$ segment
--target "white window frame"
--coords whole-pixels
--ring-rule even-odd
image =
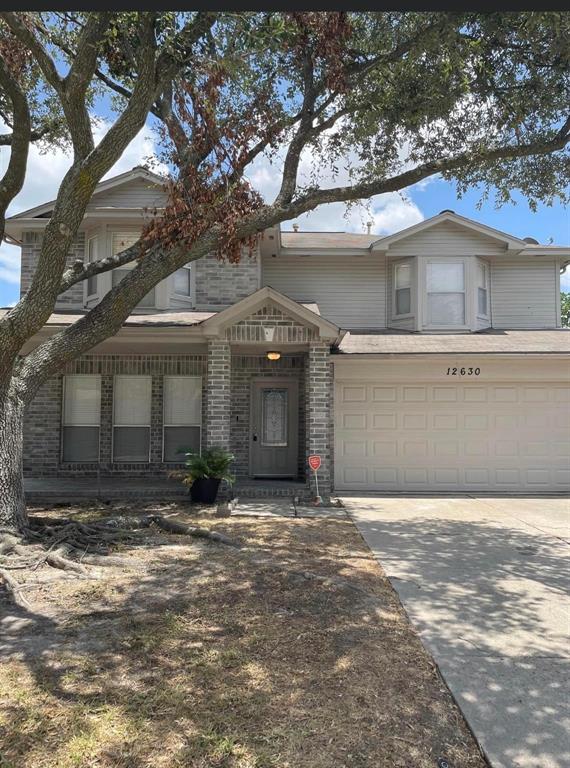
[[[98,234],[90,235],[86,240],[86,252],[85,254],[86,264],[93,263],[99,259],[99,239]],[[92,278],[87,278],[85,281],[85,300],[88,301],[95,299],[99,296],[99,275],[96,275]],[[96,282],[96,289],[94,293],[89,293],[89,280],[93,278]],[[90,243],[94,242],[95,259],[90,259]]]
[[[471,315],[469,296],[472,295],[470,271],[468,259],[473,257],[430,257],[424,259],[423,272],[423,304],[424,310],[423,325],[424,329],[431,330],[462,331],[471,329],[470,319]],[[447,291],[450,293],[463,293],[464,297],[464,320],[463,324],[430,324],[429,319],[429,297],[430,293],[442,293],[441,291],[437,292],[430,292],[428,289],[428,272],[430,264],[456,264],[461,263],[463,267],[463,282],[464,286],[462,291]]]
[[[488,262],[480,258],[477,258],[476,263],[474,286],[476,316],[481,319],[490,320],[490,266]],[[479,311],[479,290],[482,286],[479,285],[479,267],[483,268],[485,284],[486,298],[486,313],[484,314]]]
[[[414,259],[409,258],[405,259],[401,259],[392,263],[392,319],[402,319],[414,317],[414,311],[413,311],[415,296],[415,278]],[[410,283],[409,287],[410,293],[410,312],[398,314],[397,310],[397,290],[404,290],[396,288],[396,276],[398,267],[403,266],[410,266]]]
[[[135,229],[128,229],[114,228],[109,230],[109,252],[111,257],[115,255],[114,243],[116,236],[132,236],[138,239],[141,235],[141,230]],[[154,295],[154,304],[147,306],[134,305],[133,311],[141,311],[151,312],[160,307],[160,301],[158,296],[160,282],[151,289]],[[135,268],[137,262],[134,260],[120,266],[110,271],[110,290],[113,290],[113,275],[119,271],[129,271]]]
[[[116,374],[113,378],[112,427],[111,451],[112,463],[121,465],[130,464],[138,464],[145,465],[151,463],[151,452],[152,448],[151,444],[152,434],[152,375],[124,374]],[[115,418],[116,392],[117,390],[116,383],[118,378],[131,379],[139,379],[144,378],[150,381],[150,397],[149,420],[149,424],[124,424],[116,423]],[[149,437],[148,446],[148,456],[146,460],[123,461],[115,460],[115,428],[129,428],[127,427],[147,428]]]
[[[61,463],[69,464],[80,463],[82,464],[87,463],[91,464],[100,462],[101,454],[101,374],[66,374],[63,378],[61,409],[61,429],[60,452],[60,459]],[[99,419],[98,424],[67,424],[65,411],[68,381],[71,378],[84,378],[97,380],[99,383],[99,413],[98,411]],[[64,461],[64,436],[65,432],[64,428],[69,426],[78,427],[92,427],[97,426],[98,430],[97,453],[97,458],[94,462],[70,461]]]
[[[184,458],[177,462],[166,461],[165,456],[165,430],[169,427],[199,427],[199,454],[201,455],[203,431],[202,416],[202,412],[203,404],[202,400],[203,392],[203,381],[202,376],[196,375],[184,375],[165,375],[163,378],[163,415],[162,438],[162,462],[166,464],[173,464],[184,463]],[[200,401],[200,423],[171,424],[166,422],[166,399],[164,396],[165,388],[164,384],[167,379],[193,379],[199,381]]]

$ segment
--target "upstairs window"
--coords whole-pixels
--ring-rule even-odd
[[[140,232],[114,232],[112,242],[112,255],[114,256],[132,246],[137,242],[140,237]],[[156,308],[156,289],[152,288],[150,292],[135,306],[138,308]],[[125,266],[113,270],[112,277],[112,287],[117,286],[128,273],[133,266]]]
[[[412,276],[412,263],[401,263],[394,266],[395,305],[395,314],[398,316],[411,314],[411,298]]]
[[[64,462],[90,463],[99,461],[100,412],[101,396],[101,378],[97,375],[72,375],[64,377],[63,415],[62,458]]]
[[[427,265],[427,325],[432,327],[455,326],[465,326],[466,322],[465,281],[465,266],[463,262],[453,261],[438,262],[430,261]]]
[[[489,313],[488,304],[489,266],[485,263],[480,261],[477,264],[477,307],[478,315],[484,317],[488,317]]]
[[[175,271],[173,275],[173,290],[176,295],[191,298],[191,267],[186,266]]]
[[[87,260],[88,264],[98,261],[98,237],[92,237],[87,240]],[[87,298],[89,298],[97,295],[98,287],[98,275],[87,278]]]

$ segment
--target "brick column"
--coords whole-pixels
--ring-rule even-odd
[[[208,345],[207,370],[207,405],[206,444],[207,448],[220,447],[229,450],[230,446],[231,374],[231,363],[230,344],[224,340],[209,340]]]
[[[330,400],[331,366],[329,360],[330,344],[323,342],[309,342],[308,367],[306,373],[307,445],[307,455],[316,454],[321,455],[322,465],[318,472],[319,492],[323,500],[328,500],[331,492],[330,420],[331,416]],[[307,467],[310,488],[312,496],[316,494],[316,486],[313,472]]]

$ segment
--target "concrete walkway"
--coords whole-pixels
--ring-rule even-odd
[[[561,498],[344,498],[343,502],[396,589],[410,617],[435,660],[492,765],[496,768],[570,768],[570,693],[569,682],[570,620],[569,583],[570,504]]]

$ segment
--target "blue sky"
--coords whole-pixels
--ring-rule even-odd
[[[539,206],[536,213],[530,210],[526,201],[519,195],[516,205],[508,205],[496,210],[492,201],[485,202],[480,210],[476,207],[481,193],[474,189],[458,201],[454,184],[438,179],[425,181],[400,195],[396,193],[380,196],[371,200],[368,209],[360,208],[348,210],[341,204],[326,206],[299,218],[300,229],[365,232],[367,220],[373,223],[373,232],[384,236],[437,214],[443,209],[449,209],[519,237],[532,236],[542,243],[548,243],[551,237],[556,245],[570,245],[570,211],[562,206]],[[15,213],[51,199],[55,196],[60,181],[69,165],[69,157],[59,150],[42,155],[34,148],[30,155],[26,185],[8,213]],[[0,248],[0,306],[12,305],[19,297],[19,249],[3,243]],[[136,137],[122,157],[107,176],[115,175],[145,161],[153,152],[153,139],[146,128]],[[249,175],[252,182],[268,200],[272,198],[277,190],[279,178],[274,167],[262,158],[255,165]],[[8,158],[8,148],[0,148],[0,174],[5,170]],[[562,289],[570,292],[570,271],[561,280]],[[312,161],[309,157],[300,173],[307,172]],[[331,180],[323,177],[323,185],[331,186]],[[98,126],[96,133],[103,133],[106,126]],[[282,225],[286,229],[290,229],[292,221]],[[344,183],[341,178],[334,183]]]

